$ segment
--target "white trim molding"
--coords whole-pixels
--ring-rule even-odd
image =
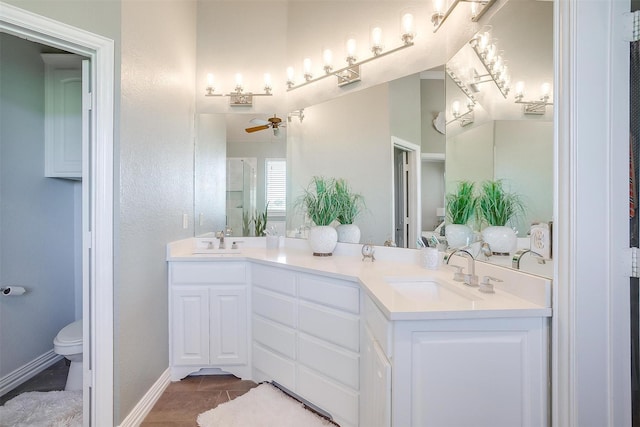
[[[114,41],[106,38],[30,12],[0,1],[0,31],[88,57],[92,64],[93,108],[92,113],[93,131],[90,137],[90,170],[85,173],[83,180],[88,180],[90,188],[89,224],[83,225],[83,230],[89,230],[89,247],[83,249],[89,252],[89,282],[83,285],[83,292],[91,297],[82,309],[85,328],[85,339],[91,336],[89,347],[85,341],[85,352],[89,351],[90,357],[84,356],[85,374],[84,400],[90,402],[91,412],[90,426],[114,426],[114,394],[113,279],[113,170],[114,110]]]
[[[12,390],[35,376],[57,362],[62,359],[62,356],[56,354],[52,349],[1,378],[0,379],[0,396],[1,396]]]
[[[622,34],[624,13],[629,11],[629,1],[599,1],[563,0],[555,2],[554,24],[555,90],[558,103],[554,111],[556,124],[554,173],[556,180],[554,231],[555,259],[552,358],[552,426],[559,427],[604,426],[631,426],[629,280],[625,257],[629,244],[628,191],[629,101],[629,46]]]
[[[168,367],[131,411],[123,421],[119,427],[137,427],[142,423],[162,394],[171,382],[170,378],[171,376],[170,370]]]

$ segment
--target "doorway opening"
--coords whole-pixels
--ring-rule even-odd
[[[416,242],[421,237],[421,203],[420,199],[421,175],[421,155],[420,146],[392,136],[393,176],[393,209],[392,218],[393,228],[390,239],[396,246],[406,248],[417,248]]]
[[[2,4],[0,11],[0,28],[1,32],[88,58],[91,70],[87,70],[85,83],[89,85],[91,107],[87,112],[89,124],[83,131],[83,188],[82,207],[84,220],[82,228],[83,288],[83,377],[84,425],[99,426],[113,426],[113,254],[113,132],[114,82],[114,45],[113,40],[28,12],[8,4]]]

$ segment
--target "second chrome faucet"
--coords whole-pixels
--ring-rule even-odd
[[[466,285],[471,286],[478,286],[478,277],[475,273],[475,260],[471,253],[465,249],[461,248],[455,248],[446,252],[444,258],[445,263],[449,264],[451,259],[454,255],[458,255],[463,257],[467,259],[467,267],[466,272],[463,276],[463,281]]]

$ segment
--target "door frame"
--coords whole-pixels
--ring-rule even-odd
[[[405,247],[412,248],[417,248],[416,241],[421,237],[421,202],[420,198],[421,190],[421,146],[391,135],[391,162],[393,166],[391,173],[392,200],[395,200],[395,194],[396,190],[395,181],[395,172],[394,149],[397,148],[407,152],[409,169],[409,179],[408,191],[409,209],[407,213],[410,223],[408,240]],[[391,236],[395,236],[395,231],[396,219],[394,202],[391,207],[392,228],[390,234]]]
[[[114,426],[114,421],[113,286],[113,202],[114,80],[114,41],[109,39],[27,11],[5,3],[0,2],[0,31],[22,38],[84,56],[91,60],[91,77],[93,90],[91,119],[93,124],[88,140],[88,147],[83,145],[83,151],[88,151],[89,168],[83,171],[83,186],[88,186],[89,200],[82,199],[83,209],[87,206],[89,214],[89,224],[83,224],[83,252],[87,254],[83,263],[83,271],[88,272],[89,281],[83,280],[83,294],[88,296],[83,304],[84,374],[84,401],[90,400],[90,426]]]

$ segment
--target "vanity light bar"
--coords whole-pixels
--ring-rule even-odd
[[[438,6],[435,7],[431,19],[434,26],[434,33],[438,30],[453,11],[459,3],[471,3],[471,22],[477,22],[482,17],[495,2],[496,0],[479,1],[475,0],[454,0],[445,12],[442,12]],[[440,2],[434,2],[434,4],[438,4]]]
[[[497,47],[490,41],[488,32],[479,33],[470,40],[469,44],[488,73],[481,76],[474,70],[474,82],[471,82],[476,85],[483,82],[493,81],[505,100],[510,90],[510,77],[507,72],[507,67],[500,63],[504,62],[502,56],[496,53]],[[481,81],[482,77],[487,77],[488,80]]]
[[[253,105],[253,97],[260,96],[272,96],[272,92],[271,79],[269,74],[265,74],[264,78],[265,80],[264,93],[243,92],[242,79],[241,74],[236,74],[236,82],[235,91],[225,94],[219,93],[221,94],[215,93],[214,79],[212,74],[207,74],[207,85],[205,91],[205,96],[209,97],[226,96],[230,98],[230,106],[236,106],[249,107]]]
[[[515,103],[523,105],[523,114],[540,115],[544,115],[546,112],[546,106],[554,104],[549,102],[550,96],[550,85],[546,83],[542,85],[541,90],[542,94],[538,100],[527,101],[523,100],[524,96],[524,83],[519,81],[516,85]]]
[[[445,66],[445,70],[447,74],[463,93],[474,103],[476,102],[475,97],[471,91],[457,75],[449,66]]]
[[[340,87],[356,82],[361,80],[361,73],[360,66],[374,60],[394,53],[414,45],[413,41],[406,38],[404,44],[393,49],[374,55],[363,60],[351,63],[344,67],[337,70],[333,70],[329,67],[325,67],[325,74],[315,78],[310,78],[302,83],[295,85],[290,79],[287,83],[288,87],[287,91],[291,91],[326,78],[330,76],[336,76]]]

